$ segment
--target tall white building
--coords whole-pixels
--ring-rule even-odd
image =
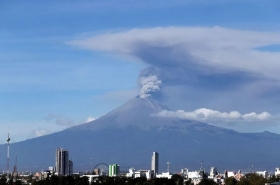
[[[216,175],[217,175],[217,168],[215,167],[211,167],[210,170],[210,176],[213,177]]]
[[[280,176],[280,168],[275,168],[275,176]]]
[[[65,176],[69,175],[69,154],[68,150],[66,150],[62,148],[57,148],[56,151],[56,171],[58,175],[61,175]]]
[[[158,166],[159,154],[157,152],[153,152],[151,163],[151,170],[155,171],[154,172],[154,174],[158,174]]]

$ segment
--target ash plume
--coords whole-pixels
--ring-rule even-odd
[[[152,95],[158,92],[160,92],[162,83],[161,80],[158,79],[156,75],[152,75],[148,76],[144,76],[140,77],[139,82],[141,86],[140,94],[140,98],[145,98],[152,97]]]

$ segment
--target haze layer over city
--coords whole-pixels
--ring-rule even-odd
[[[26,1],[0,2],[0,9],[0,125],[0,167],[4,172],[7,167],[7,137],[10,148],[10,163],[14,165],[17,159],[18,169],[24,171],[33,167],[34,170],[55,166],[55,152],[57,148],[67,149],[75,169],[85,171],[97,164],[118,164],[126,169],[133,166],[138,169],[150,169],[152,152],[159,152],[159,172],[165,171],[170,161],[172,170],[179,171],[184,168],[199,169],[202,165],[206,168],[217,167],[221,170],[255,169],[271,171],[280,166],[277,160],[279,151],[276,147],[280,140],[279,110],[280,28],[280,2],[276,0],[268,1],[223,1],[217,0],[157,1],[83,1],[71,2],[63,0],[42,2],[30,0]]]

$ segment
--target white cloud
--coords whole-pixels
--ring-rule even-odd
[[[153,93],[160,91],[160,87],[162,83],[160,80],[158,80],[157,76],[153,75],[151,76],[144,76],[140,77],[139,82],[140,80],[140,85],[142,86],[140,92],[140,97],[143,98],[151,97]]]
[[[52,133],[52,131],[46,129],[38,128],[37,130],[33,130],[29,136],[28,135],[27,139],[30,139],[42,136],[47,135]]]
[[[158,113],[153,115],[153,116],[166,117],[172,117],[182,119],[188,119],[202,121],[223,121],[227,122],[244,121],[263,121],[268,120],[272,118],[271,114],[267,112],[263,112],[259,114],[253,112],[245,114],[241,114],[241,113],[237,111],[225,112],[221,112],[214,110],[204,108],[200,108],[191,112],[186,112],[183,110],[172,111],[164,110]]]
[[[151,55],[158,57],[163,56],[162,60],[155,62],[167,65],[180,66],[183,68],[190,68],[192,63],[202,66],[204,66],[206,70],[208,66],[212,68],[202,72],[206,73],[219,73],[227,71],[237,70],[246,71],[255,74],[261,75],[275,79],[280,79],[280,75],[278,71],[280,64],[278,60],[280,57],[280,52],[265,52],[254,49],[263,46],[280,43],[280,32],[263,32],[239,30],[216,27],[159,27],[148,29],[133,29],[128,31],[117,33],[99,35],[81,40],[69,42],[69,44],[92,50],[106,51],[140,59],[149,64],[153,65],[155,61],[148,61],[144,58]],[[151,48],[156,49],[160,48],[164,50],[149,51]],[[170,56],[171,60],[165,60],[166,56]]]
[[[85,123],[85,121],[79,121],[72,119],[66,117],[60,114],[49,114],[46,116],[46,120],[49,121],[54,121],[55,124],[66,127],[66,128],[74,126]],[[90,117],[88,117],[86,122],[91,119],[95,119],[96,118]]]
[[[92,117],[88,117],[86,121],[86,122],[90,122],[95,120],[97,118]]]
[[[65,116],[58,114],[49,114],[48,116],[47,114],[46,120],[51,121],[49,120],[54,120],[54,121],[57,125],[64,126],[68,127],[77,125],[79,123],[76,121],[65,117]]]
[[[272,107],[280,88],[280,74],[278,71],[280,68],[279,57],[280,59],[280,52],[269,52],[255,49],[274,44],[280,44],[280,32],[254,31],[231,29],[219,27],[156,27],[158,28],[136,29],[114,33],[102,34],[69,42],[68,44],[90,50],[106,52],[112,54],[116,54],[130,59],[139,60],[149,65],[149,69],[140,72],[139,79],[143,76],[155,76],[160,82],[159,86],[154,86],[152,82],[149,87],[155,90],[160,90],[164,85],[162,100],[169,100],[169,105],[175,102],[181,106],[172,105],[186,109],[194,107],[202,107],[215,104],[217,109],[223,110],[230,108],[239,110],[248,114],[242,114],[237,111],[227,112],[223,112],[207,109],[200,109],[190,112],[181,111],[171,112],[161,112],[162,116],[179,117],[182,119],[194,119],[202,121],[247,121],[262,121],[269,120],[273,122],[274,118],[268,112],[275,114],[279,111]],[[146,87],[140,90],[144,96],[150,93],[145,93]],[[253,110],[258,112],[251,113],[247,110]],[[262,109],[269,111],[261,113]],[[197,98],[200,101],[192,101]]]

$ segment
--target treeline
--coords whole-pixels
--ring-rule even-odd
[[[134,178],[118,177],[114,177],[102,176],[95,178],[91,185],[174,185],[181,184],[183,185],[183,178],[179,175],[173,175],[171,179],[163,178],[159,178],[148,180],[145,178]],[[59,176],[50,176],[52,177],[45,179],[47,180],[36,181],[32,182],[32,185],[89,185],[89,182],[87,177],[72,176],[65,176],[67,177]],[[191,181],[187,181],[190,183],[187,185],[191,185]]]
[[[232,177],[225,179],[225,184],[228,185],[265,185],[263,184],[268,183],[279,182],[280,180],[279,176],[272,175],[271,177],[267,178],[265,178],[261,175],[259,175],[255,173],[249,173],[241,177],[240,181],[238,181]]]
[[[8,182],[6,176],[7,175],[2,175],[0,178],[0,185],[13,185],[13,179],[10,179]],[[22,182],[20,180],[16,180],[15,185],[22,185]]]
[[[148,180],[145,178],[136,178],[116,177],[112,177],[102,176],[95,178],[91,185],[192,185],[191,180],[185,181],[180,175],[174,174],[171,179],[163,178],[159,178]],[[36,180],[31,177],[26,181],[32,185],[89,185],[88,177],[81,177],[77,175],[71,176],[57,176],[53,175],[50,177],[48,177],[44,180]],[[225,185],[263,185],[266,183],[279,182],[279,177],[272,176],[267,179],[262,176],[255,173],[249,173],[244,176],[238,181],[232,177],[225,179]],[[208,179],[205,174],[199,184],[200,185],[218,185],[212,179]],[[6,177],[2,176],[0,180],[0,185],[7,185]],[[22,182],[20,180],[16,180],[16,185],[22,185]],[[11,180],[8,184],[11,185],[13,184]]]

